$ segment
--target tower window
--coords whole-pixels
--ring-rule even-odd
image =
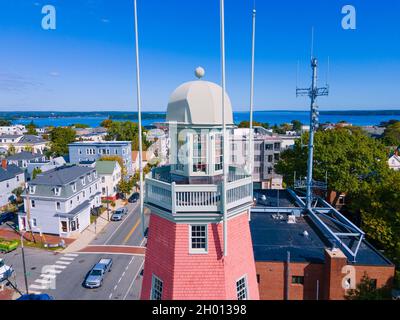
[[[237,296],[238,300],[247,300],[248,298],[247,278],[247,277],[248,276],[244,276],[236,282],[236,284]]]
[[[162,280],[157,277],[154,274],[152,277],[152,283],[151,296],[151,300],[162,300],[163,284]]]
[[[206,142],[207,136],[203,134],[198,134],[193,136],[193,172],[201,172],[205,173],[207,168],[207,161],[206,146]]]
[[[193,253],[206,253],[207,251],[207,225],[193,225],[191,226],[190,227],[190,252]]]
[[[292,276],[292,284],[299,284],[303,285],[304,283],[304,276]]]

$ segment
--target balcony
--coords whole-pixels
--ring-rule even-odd
[[[221,217],[222,213],[221,202],[222,176],[189,178],[170,173],[170,166],[164,166],[153,170],[151,174],[146,178],[145,193],[145,205],[151,208],[176,217],[181,216],[196,216],[194,215]],[[253,199],[253,186],[251,176],[246,174],[241,168],[229,167],[228,182],[226,187],[227,205],[227,211],[229,215],[248,209],[252,203]]]

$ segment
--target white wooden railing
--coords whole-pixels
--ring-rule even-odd
[[[171,212],[173,215],[181,213],[196,212],[219,212],[221,209],[221,185],[207,185],[209,184],[196,185],[168,183],[152,178],[147,178],[146,182],[145,203],[165,209]],[[242,178],[238,178],[227,184],[227,209],[229,210],[253,201],[252,182],[252,178],[243,176]]]

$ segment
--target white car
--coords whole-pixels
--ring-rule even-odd
[[[0,282],[4,281],[10,277],[14,271],[12,268],[12,267],[7,266],[4,262],[4,260],[0,258]]]

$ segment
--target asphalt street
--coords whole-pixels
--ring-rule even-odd
[[[71,253],[67,254],[49,252],[37,249],[25,248],[29,288],[30,292],[39,293],[47,293],[57,300],[134,300],[139,299],[142,279],[141,273],[144,262],[144,257],[115,254]],[[138,203],[128,205],[128,213],[122,221],[109,223],[89,245],[115,245],[144,246],[146,241],[143,237],[142,228]],[[113,266],[111,271],[106,274],[102,287],[95,289],[88,289],[83,287],[84,278],[90,270],[102,258],[113,258]],[[12,265],[15,270],[15,275],[11,282],[16,283],[21,291],[25,292],[21,252],[21,248],[4,256],[7,264]],[[148,224],[148,216],[145,216],[145,229]]]

